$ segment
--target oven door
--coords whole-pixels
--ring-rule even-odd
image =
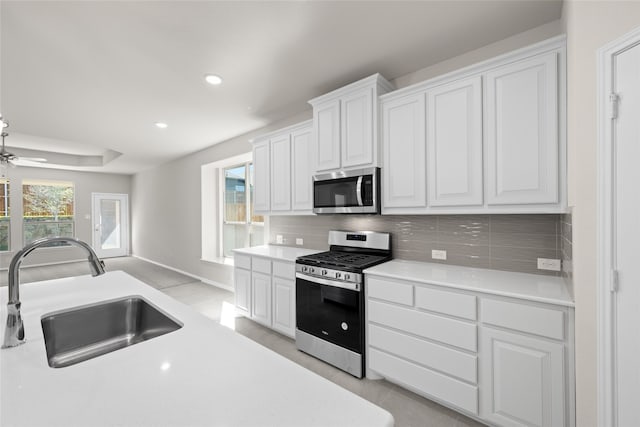
[[[359,285],[357,290],[338,287],[343,283],[319,278],[311,277],[301,273],[296,273],[296,323],[298,329],[312,335],[360,354],[363,353],[364,340],[363,327],[363,313],[364,305],[363,296]]]

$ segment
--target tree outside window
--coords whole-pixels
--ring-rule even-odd
[[[0,178],[0,251],[8,251],[10,248],[10,209],[9,186],[9,180],[5,178]]]
[[[74,186],[71,182],[29,181],[24,180],[23,185],[23,239],[25,244],[44,237],[74,237]]]
[[[224,188],[223,205],[223,224],[222,228],[223,242],[223,256],[228,257],[233,256],[232,249],[260,245],[264,243],[264,217],[253,213],[253,163],[246,163],[223,169]]]

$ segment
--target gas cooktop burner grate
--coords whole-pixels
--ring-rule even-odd
[[[373,263],[378,263],[387,257],[383,256],[342,252],[338,251],[329,251],[299,258],[299,261],[301,261],[314,264],[319,266],[351,268],[362,268]]]

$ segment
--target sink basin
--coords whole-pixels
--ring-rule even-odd
[[[121,299],[68,309],[43,316],[41,320],[49,367],[56,368],[69,366],[181,329],[182,325],[140,297],[132,296]]]

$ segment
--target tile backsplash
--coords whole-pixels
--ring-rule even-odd
[[[324,250],[328,248],[328,230],[375,231],[391,233],[393,257],[399,259],[446,263],[474,267],[560,276],[567,273],[537,270],[537,258],[570,259],[571,245],[571,224],[570,215],[543,214],[529,215],[332,215],[306,216],[270,216],[270,227],[269,243],[276,244],[276,235],[283,235],[283,245],[296,246],[296,238],[303,238],[305,248]],[[431,260],[432,249],[447,250],[447,261]]]
[[[562,263],[562,275],[566,280],[572,281],[573,272],[572,263],[572,217],[571,213],[560,215],[560,233],[559,237],[560,241],[560,247]]]

